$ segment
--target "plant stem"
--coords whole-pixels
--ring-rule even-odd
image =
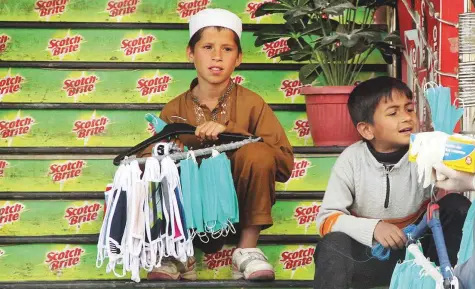
[[[328,84],[331,85],[333,85],[333,81],[331,75],[332,77],[330,70],[329,72],[329,68],[328,63],[323,61],[320,55],[320,51],[316,51],[314,55],[317,59],[321,66]]]
[[[365,56],[363,60],[359,64],[359,68],[357,72],[352,76],[352,80],[351,83],[354,83],[358,74],[359,74],[367,59],[375,49],[374,45],[373,47],[371,47]]]

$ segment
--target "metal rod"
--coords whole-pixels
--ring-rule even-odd
[[[195,150],[193,150],[195,156],[197,157],[211,154],[213,150],[220,152],[222,152],[236,149],[250,143],[254,143],[259,141],[262,139],[259,137],[257,138],[250,138],[245,140],[217,146],[206,148]],[[160,156],[152,156],[159,161],[166,157],[170,157],[173,161],[181,160],[187,158],[189,152],[182,152],[176,153],[170,155]],[[133,157],[128,157],[121,161],[121,164],[126,164],[130,163],[135,160],[140,164],[145,163],[149,157],[139,158]]]

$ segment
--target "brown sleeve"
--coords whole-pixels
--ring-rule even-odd
[[[241,127],[236,123],[231,120],[229,120],[226,126],[225,132],[240,134],[248,136],[249,135],[251,135],[247,130]]]
[[[271,108],[265,103],[263,103],[257,119],[255,135],[261,137],[264,142],[276,150],[276,154],[275,154],[277,166],[277,171],[276,178],[278,182],[286,182],[290,177],[292,172],[294,160],[292,148],[283,128]]]
[[[166,123],[170,123],[170,116],[175,115],[176,115],[175,111],[177,111],[177,103],[174,101],[167,103],[162,110],[159,117]],[[146,148],[138,152],[136,155],[137,158],[146,157],[148,157],[152,155],[152,151],[153,147],[155,144],[151,144]]]

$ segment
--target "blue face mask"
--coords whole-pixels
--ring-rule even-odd
[[[163,129],[166,125],[166,123],[161,119],[155,115],[149,113],[145,115],[145,119],[150,123],[151,123],[154,128],[155,132],[158,133],[163,130]]]
[[[182,187],[183,201],[184,210],[188,213],[185,214],[187,229],[191,230],[195,229],[197,233],[204,233],[205,231],[203,223],[203,213],[201,201],[201,197],[199,169],[197,162],[192,151],[188,152],[188,158],[180,161],[180,179]]]
[[[475,203],[472,204],[467,214],[463,228],[463,234],[461,243],[460,248],[458,254],[458,265],[465,263],[470,257],[475,256],[474,245],[475,236],[474,232],[475,220]]]
[[[464,111],[464,108],[457,108],[452,104],[451,99],[451,92],[450,88],[434,85],[433,86],[425,90],[425,95],[429,104],[433,125],[435,130],[444,132],[448,134],[452,134],[455,126],[462,116]]]
[[[425,274],[422,267],[414,262],[414,256],[406,249],[406,254],[404,262],[396,265],[395,269],[394,269],[389,289],[432,289],[436,288],[436,284],[435,280],[431,277]],[[418,244],[421,251],[422,251],[420,244]]]
[[[229,160],[224,153],[221,154],[214,150],[212,157],[203,160],[199,170],[202,184],[203,200],[202,198],[203,205],[206,204],[206,209],[203,210],[204,219],[207,231],[213,234],[214,238],[226,235],[230,231],[234,232],[233,223],[239,222],[239,212],[236,193],[231,173],[231,168]]]

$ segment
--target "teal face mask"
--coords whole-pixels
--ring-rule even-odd
[[[180,161],[180,177],[182,189],[184,209],[186,213],[185,216],[187,227],[187,229],[191,230],[195,229],[197,233],[204,233],[205,231],[203,223],[203,213],[201,200],[199,168],[194,154],[191,150],[188,154],[188,158]]]
[[[406,254],[404,262],[397,264],[393,272],[391,283],[389,289],[432,289],[436,288],[436,281],[431,277],[426,274],[421,266],[416,264],[413,255],[406,249]],[[420,244],[418,244],[420,251],[422,251]]]
[[[429,104],[433,125],[435,130],[444,132],[448,134],[452,134],[455,126],[462,116],[464,111],[464,108],[457,108],[452,104],[451,99],[451,91],[449,87],[445,87],[434,85],[429,83],[428,85],[432,85],[433,86],[425,90],[425,95]]]
[[[216,238],[227,235],[230,231],[235,232],[233,224],[239,222],[239,211],[236,192],[234,187],[234,183],[232,178],[230,161],[224,153],[213,151],[212,157],[203,160],[200,169],[199,168],[202,188],[203,216],[207,232],[213,233],[212,237]]]
[[[475,237],[474,233],[475,219],[475,203],[472,204],[468,212],[464,223],[462,240],[458,254],[458,265],[462,264],[469,260],[473,256],[471,255],[475,256],[474,251],[474,241]]]
[[[148,113],[145,115],[145,119],[150,123],[151,123],[154,128],[155,132],[158,133],[163,130],[163,129],[166,125],[166,123],[161,119],[155,115]]]

